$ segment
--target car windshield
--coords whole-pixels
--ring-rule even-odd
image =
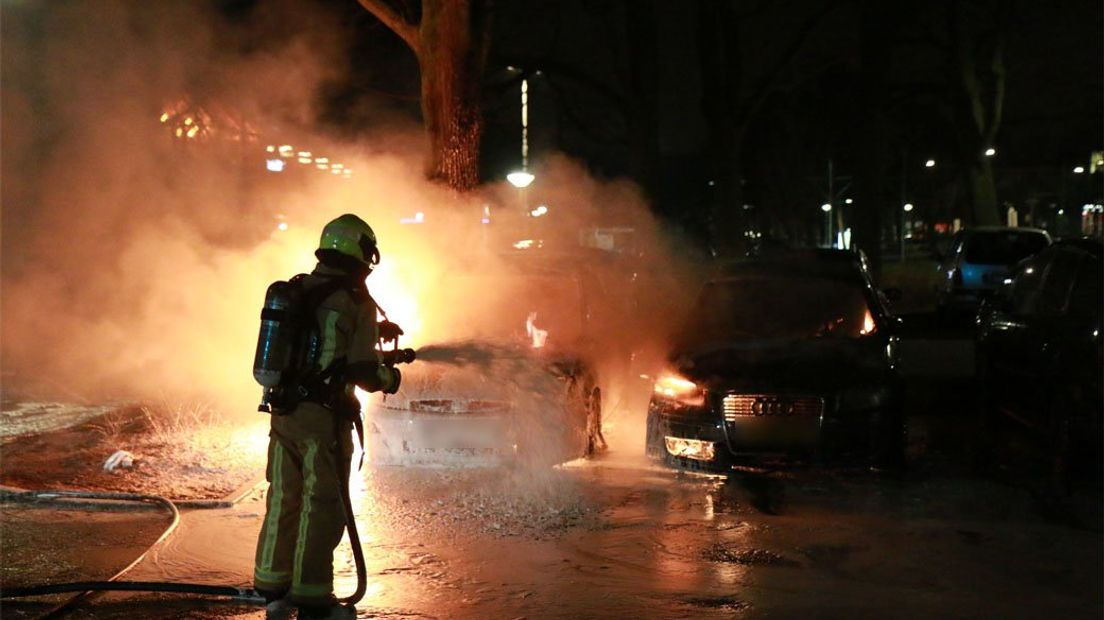
[[[810,277],[773,275],[769,276],[749,276],[708,283],[703,290],[684,332],[683,342],[690,346],[745,340],[804,339],[823,337],[854,338],[873,331],[875,326],[861,285],[840,280]]]
[[[1047,246],[1046,236],[1038,232],[1020,231],[991,231],[989,232],[976,232],[967,239],[965,245],[965,261],[972,264],[995,265],[1011,265],[1040,251]]]
[[[449,277],[445,286],[439,287],[437,303],[449,309],[449,324],[441,327],[442,331],[454,337],[508,341],[536,348],[559,348],[573,346],[582,335],[584,311],[581,288],[577,279],[569,275],[559,274],[496,274],[490,275],[464,274]]]

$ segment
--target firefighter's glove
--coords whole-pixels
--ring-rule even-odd
[[[378,324],[378,328],[379,338],[383,341],[387,342],[397,340],[397,338],[405,333],[399,325],[393,322],[385,320]]]
[[[386,394],[394,394],[398,391],[402,378],[400,370],[397,368],[391,367],[387,367],[391,376],[391,381],[382,388],[382,392]]]

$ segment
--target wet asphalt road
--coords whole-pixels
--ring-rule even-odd
[[[551,472],[514,472],[366,469],[354,495],[369,573],[368,594],[358,607],[361,617],[388,618],[1039,618],[1099,618],[1104,607],[1104,568],[1098,492],[1078,496],[1089,509],[1060,520],[1040,509],[1038,492],[1012,475],[990,475],[975,467],[963,436],[972,361],[968,340],[907,340],[903,352],[909,384],[912,467],[905,479],[886,478],[863,471],[797,470],[721,478],[678,473],[654,467],[639,457],[639,445],[617,447],[602,460],[572,464]],[[188,512],[178,533],[128,577],[247,585],[263,503],[256,496],[229,510]],[[193,601],[104,597],[75,617],[263,617],[259,610]],[[339,548],[339,594],[352,591],[356,580],[346,545]]]

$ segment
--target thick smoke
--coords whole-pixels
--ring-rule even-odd
[[[526,217],[518,191],[504,182],[463,198],[424,181],[421,174],[422,136],[415,122],[407,118],[350,143],[315,127],[319,87],[343,71],[343,27],[326,15],[304,14],[299,3],[273,3],[243,24],[234,24],[191,1],[119,2],[52,2],[49,9],[6,3],[3,24],[3,366],[5,390],[42,390],[100,398],[205,399],[230,415],[253,412],[260,391],[250,373],[261,302],[268,283],[311,269],[318,233],[325,222],[344,212],[358,213],[377,230],[383,262],[368,284],[382,307],[408,330],[407,347],[499,334],[525,336],[524,318],[494,316],[497,299],[513,291],[468,288],[458,272],[488,276],[510,268],[496,250],[522,240],[582,256],[579,241],[602,244],[592,229],[632,229],[634,260],[596,264],[605,293],[588,300],[590,315],[605,323],[587,345],[618,377],[606,404],[626,390],[620,378],[637,370],[626,354],[660,354],[691,284],[640,195],[630,184],[595,182],[576,163],[552,156],[536,167],[538,179],[523,198],[549,208],[543,218]],[[314,171],[291,156],[280,174],[264,170],[268,146],[286,146],[340,163],[353,174]],[[203,115],[204,132],[188,139],[181,117]],[[493,222],[480,223],[487,208]]]

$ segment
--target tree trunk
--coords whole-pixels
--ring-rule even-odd
[[[741,146],[742,133],[738,127],[737,110],[741,97],[743,70],[738,37],[739,30],[731,4],[708,2],[699,4],[699,60],[703,77],[702,96],[702,109],[710,130],[707,144],[713,193],[709,208],[709,235],[712,252],[722,256],[739,254],[743,248],[741,208],[743,201]]]
[[[852,235],[852,246],[865,252],[875,279],[880,276],[882,261],[882,238],[884,214],[887,210],[899,219],[901,206],[886,188],[887,163],[894,160],[889,151],[889,131],[886,94],[890,65],[889,60],[897,25],[891,10],[877,0],[866,0],[863,5],[861,28],[861,49],[860,100],[856,110],[857,131],[860,148],[858,153],[855,179],[856,195],[855,214]]]
[[[454,189],[464,191],[474,188],[479,183],[479,156],[482,133],[482,117],[480,107],[480,90],[486,50],[486,14],[482,0],[424,0],[420,29],[421,46],[418,56],[421,73],[421,106],[430,149],[426,164],[426,175],[430,180],[442,182]]]
[[[953,57],[952,74],[959,87],[958,123],[966,129],[960,133],[962,149],[971,201],[970,219],[974,225],[988,225],[1000,223],[995,179],[992,163],[982,152],[994,145],[1002,120],[1005,89],[1005,72],[1003,55],[1009,12],[1007,4],[1000,0],[992,4],[993,15],[985,15],[996,24],[996,33],[989,52],[989,71],[991,84],[983,84],[983,76],[976,67],[982,52],[979,37],[971,28],[966,6],[953,2],[948,5],[949,29],[953,36]]]
[[[972,202],[972,220],[974,225],[998,225],[1000,221],[1000,212],[998,207],[997,194],[994,173],[988,158],[982,158],[974,162],[969,171],[969,179]]]

